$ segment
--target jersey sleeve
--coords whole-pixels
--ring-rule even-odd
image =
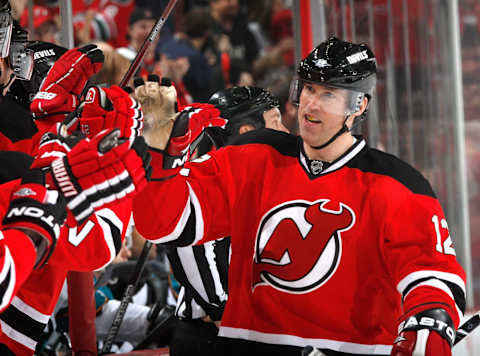
[[[430,308],[443,308],[449,313],[457,327],[465,311],[465,293],[466,281],[465,272],[457,261],[452,239],[448,229],[448,225],[441,207],[436,198],[419,194],[412,194],[402,201],[393,212],[387,221],[385,229],[385,258],[395,281],[398,291],[402,298],[404,315],[406,317]]]
[[[89,219],[79,226],[69,226],[68,223],[62,227],[61,234],[51,258],[48,263],[61,266],[67,266],[69,270],[78,271],[89,271],[101,269],[110,263],[119,252],[128,227],[128,223],[131,217],[131,212],[132,202],[130,198],[119,203],[109,205],[95,212]]]
[[[155,243],[165,243],[176,246],[185,246],[199,243],[205,239],[211,240],[229,236],[230,222],[229,203],[233,198],[234,193],[232,179],[226,154],[227,149],[222,149],[202,156],[194,161],[189,162],[175,174],[171,175],[162,169],[163,155],[157,152],[152,152],[152,162],[153,172],[152,179],[144,190],[135,197],[133,209],[135,225],[139,232],[146,238]]]
[[[28,236],[19,230],[11,229],[0,231],[0,312],[2,312],[11,302],[22,284],[32,272],[36,257],[36,251],[32,242]]]

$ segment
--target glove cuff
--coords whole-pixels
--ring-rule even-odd
[[[59,158],[52,162],[51,166],[52,170],[52,174],[51,175],[56,186],[66,200],[68,209],[74,214],[79,225],[81,225],[93,212],[93,208],[79,184],[74,178],[73,174],[70,170],[66,157]]]
[[[12,202],[8,212],[2,222],[5,227],[20,230],[30,237],[36,249],[37,256],[34,268],[41,267],[46,263],[54,249],[57,239],[60,233],[60,224],[49,208],[45,205],[30,199],[18,199]]]
[[[442,337],[449,343],[450,347],[452,347],[456,334],[454,325],[452,320],[448,313],[443,309],[439,308],[429,309],[409,317],[399,325],[399,333],[406,331],[417,331],[422,329],[426,329],[437,332]]]

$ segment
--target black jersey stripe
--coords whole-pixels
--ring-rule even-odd
[[[42,336],[43,330],[45,329],[46,323],[42,323],[36,320],[25,313],[16,308],[14,305],[10,305],[1,315],[0,313],[0,319],[7,324],[13,329],[35,341],[39,342]]]
[[[191,245],[195,241],[196,235],[196,219],[195,208],[193,204],[194,203],[190,203],[190,213],[187,221],[184,228],[177,239],[167,242],[163,243],[164,245],[181,247]]]
[[[419,171],[407,163],[390,154],[366,146],[355,158],[347,162],[346,166],[359,169],[366,173],[373,173],[390,177],[394,179],[416,194],[420,194],[436,198],[436,196],[430,184]]]
[[[102,216],[99,212],[97,215],[97,219],[101,219],[103,221],[108,224],[109,230],[110,231],[106,231],[103,229],[104,234],[109,234],[114,244],[116,255],[120,252],[122,245],[122,239],[121,230],[117,225],[116,227],[115,223],[103,215]]]
[[[269,145],[282,154],[288,156],[297,157],[299,153],[298,146],[299,137],[291,135],[287,133],[271,129],[264,128],[260,129],[254,130],[238,136],[232,140],[229,144],[235,146],[251,144],[260,144]]]

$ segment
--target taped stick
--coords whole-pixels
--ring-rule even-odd
[[[141,253],[139,257],[133,273],[128,284],[114,318],[112,322],[112,325],[105,339],[104,344],[102,348],[101,354],[109,353],[112,346],[119,331],[122,322],[134,291],[139,281],[143,271],[148,255],[153,244],[149,241],[146,241],[144,245]]]
[[[462,340],[467,336],[475,329],[480,325],[480,313],[477,313],[470,318],[456,330],[456,336],[453,345],[455,345]]]

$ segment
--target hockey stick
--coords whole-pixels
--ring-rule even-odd
[[[456,336],[453,345],[455,345],[462,340],[475,329],[480,325],[480,313],[476,313],[457,329]]]
[[[112,325],[105,339],[104,344],[101,351],[101,354],[109,353],[115,339],[119,331],[122,322],[134,291],[140,279],[142,273],[149,253],[152,246],[152,242],[146,241],[144,245],[132,275],[123,296],[120,304],[115,314],[115,316],[112,322]]]

